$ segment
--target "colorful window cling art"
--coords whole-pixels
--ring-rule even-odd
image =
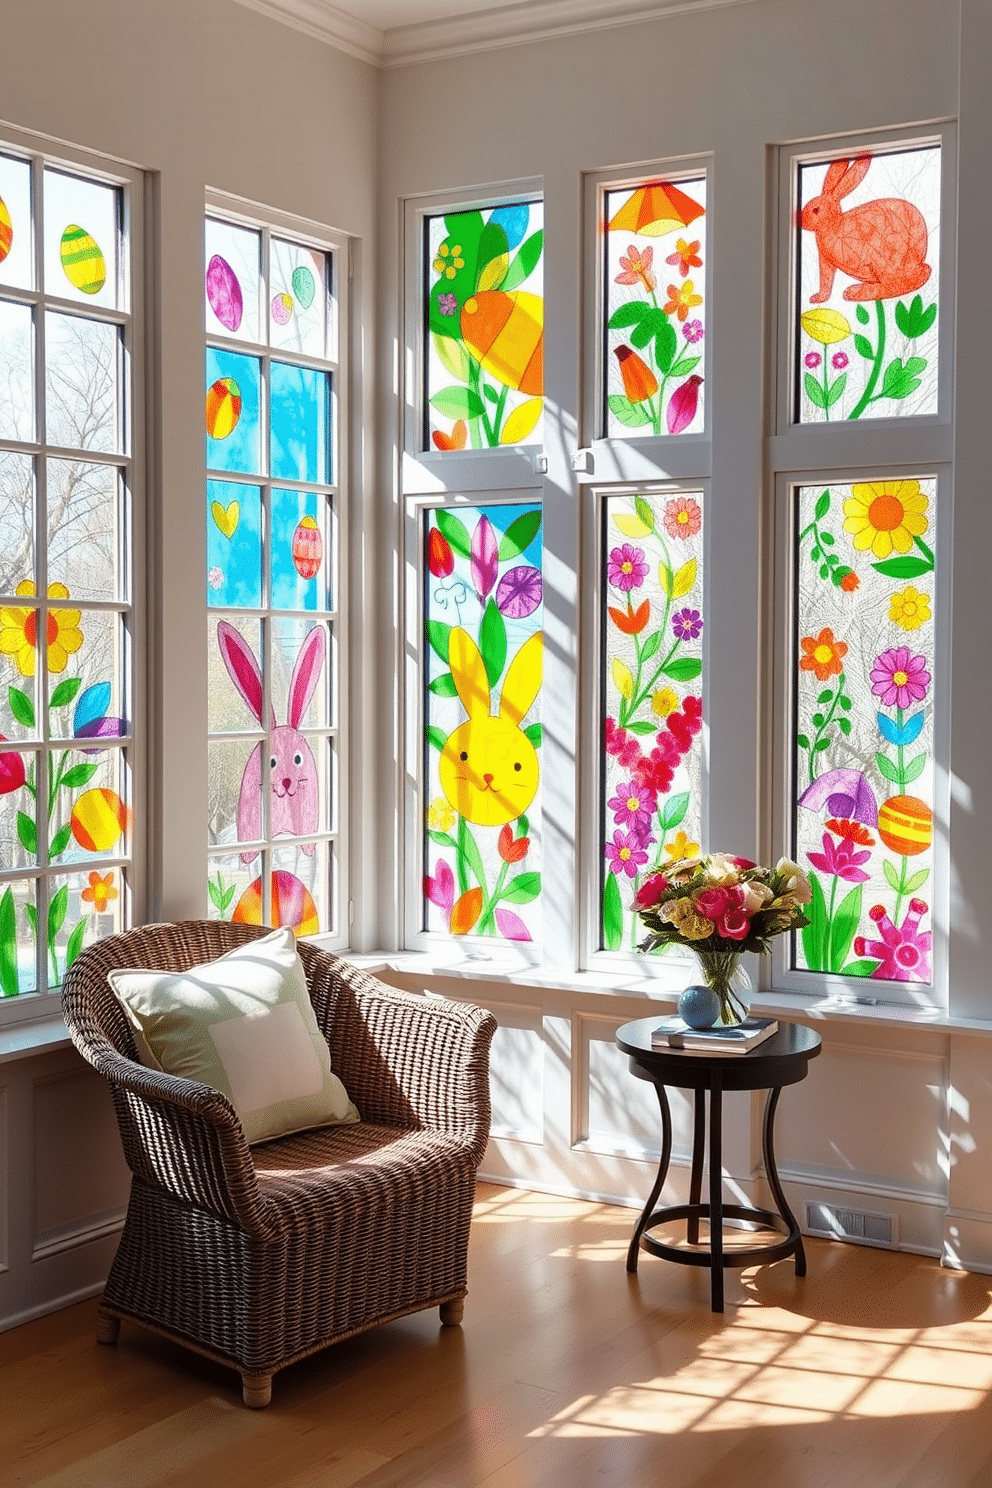
[[[427,218],[426,232],[425,443],[434,451],[447,451],[540,443],[543,405],[543,202],[529,201]]]
[[[536,941],[540,931],[540,695],[543,648],[542,513],[540,506],[510,504],[429,512],[426,525],[425,605],[428,652],[425,734],[426,755],[425,928],[454,936],[495,937],[518,942]]]
[[[938,280],[941,160],[938,145],[888,152],[866,153],[798,166],[798,307],[796,345],[797,420],[802,423],[935,414],[937,410]]]
[[[659,181],[605,193],[605,271],[605,436],[629,437],[699,433],[704,429],[703,346],[706,323],[704,280],[706,256],[706,178],[701,176],[677,181]]]
[[[603,502],[604,554],[602,640],[602,682],[605,713],[602,764],[602,948],[612,951],[634,949],[644,932],[634,910],[635,896],[647,876],[668,865],[694,858],[700,853],[702,692],[704,611],[703,562],[703,500],[698,490],[666,494],[612,496]]]
[[[812,880],[810,923],[795,940],[798,969],[886,981],[932,983],[934,600],[935,480],[892,479],[842,485],[802,487],[796,492],[798,600],[796,618],[795,856]]]

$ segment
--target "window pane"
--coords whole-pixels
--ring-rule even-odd
[[[797,710],[795,765],[798,799],[794,819],[795,858],[809,871],[813,890],[809,926],[795,939],[798,968],[876,979],[929,983],[932,978],[930,912],[933,854],[934,520],[936,481],[895,479],[845,485],[797,489],[795,566],[798,577],[795,639]]]
[[[127,804],[123,755],[119,749],[54,751],[50,765],[51,779],[49,791],[53,804],[48,823],[50,857],[52,861],[73,863],[97,857],[126,855],[132,814]]]
[[[239,842],[260,840],[262,834],[259,759],[260,743],[252,747],[241,742],[225,741],[211,741],[208,745],[208,839],[211,845],[226,846]]]
[[[213,919],[231,919],[243,896],[256,875],[242,861],[240,855],[210,857],[208,861],[208,875],[209,917]],[[261,918],[256,923],[264,923]]]
[[[270,245],[270,282],[269,331],[271,347],[321,358],[328,354],[325,330],[327,320],[326,255],[300,245],[273,238]]]
[[[804,423],[937,413],[938,286],[940,206],[940,148],[928,146],[798,165],[797,198],[801,224],[797,235],[799,312],[796,333],[797,420]]]
[[[115,738],[128,732],[126,701],[121,695],[125,666],[125,640],[121,614],[111,611],[77,609],[71,595],[59,596],[56,585],[50,585],[47,619],[47,665],[49,692],[49,729],[53,738]]]
[[[120,414],[120,333],[115,326],[77,316],[49,312],[46,316],[46,387],[47,439],[50,444],[71,449],[84,449],[107,453],[121,451],[123,435]]]
[[[50,881],[49,936],[48,954],[53,980],[61,978],[83,948],[99,939],[117,933],[123,928],[124,894],[123,874],[120,868],[93,869],[63,878],[55,877]]]
[[[262,604],[262,561],[261,492],[260,487],[231,482],[210,480],[207,484],[207,598],[210,606],[229,608],[260,608]]]
[[[0,450],[0,595],[9,596],[15,595],[18,584],[25,580],[33,583],[35,578],[34,525],[35,484],[34,479],[34,463],[31,457]]]
[[[34,751],[20,751],[4,748],[0,753],[0,871],[10,871],[32,866],[37,860],[37,810],[38,754]]]
[[[270,371],[271,444],[270,467],[273,478],[325,484],[328,478],[328,447],[329,425],[328,413],[329,379],[326,373],[273,361]]]
[[[48,294],[104,306],[118,306],[118,286],[120,281],[121,195],[120,189],[46,168],[44,175],[45,267],[45,289]]]
[[[280,728],[273,740],[273,754],[295,753],[295,731],[302,728],[322,728],[328,725],[327,709],[331,680],[328,629],[325,624],[299,620],[274,619],[270,622],[272,639],[272,703]],[[280,750],[274,747],[278,739],[285,740]]]
[[[261,621],[233,614],[222,619],[208,619],[208,728],[211,733],[257,731],[264,718],[262,703],[261,640]]]
[[[479,211],[454,212],[426,219],[425,392],[425,446],[439,451],[542,443],[543,435],[543,201],[513,203]]]
[[[206,353],[206,387],[205,414],[207,437],[207,464],[209,468],[251,474],[261,474],[260,418],[261,374],[259,359],[209,346]]]
[[[536,940],[540,927],[540,694],[543,638],[542,515],[539,505],[495,505],[428,512],[425,536],[427,655],[425,739],[426,768],[425,925],[428,930],[522,941]]]
[[[34,342],[33,313],[31,307],[0,300],[0,438],[26,442],[34,439]]]
[[[676,180],[648,182],[633,188],[605,192],[605,310],[604,348],[605,436],[634,437],[701,432],[704,427],[704,394],[701,370],[706,317],[704,286],[706,255],[706,177],[702,176]]]
[[[273,852],[272,905],[272,925],[289,925],[299,934],[313,934],[327,929],[327,872],[329,857],[327,843],[317,843],[303,849],[296,847],[283,847]]]
[[[255,230],[207,218],[205,225],[205,324],[208,336],[224,335],[256,343],[259,339],[259,308],[262,284],[260,269],[261,235]]]
[[[602,945],[606,950],[634,949],[643,933],[633,908],[634,895],[648,874],[700,852],[701,800],[702,654],[704,621],[703,500],[699,491],[664,495],[615,496],[604,500],[602,670],[605,712],[602,789]]]
[[[120,544],[120,473],[117,467],[76,461],[50,460],[47,467],[47,488],[49,541],[48,568],[50,582],[60,582],[77,598],[113,599],[122,597],[118,567]]]
[[[36,937],[37,915],[37,880],[23,879],[6,884],[0,892],[0,993],[4,998],[37,990]]]
[[[0,283],[24,289],[32,289],[34,280],[33,229],[31,207],[31,171],[28,162],[0,154]]]
[[[272,493],[271,554],[271,605],[276,610],[308,610],[327,609],[329,602],[326,587],[329,564],[325,561],[328,502],[315,494],[276,489]]]

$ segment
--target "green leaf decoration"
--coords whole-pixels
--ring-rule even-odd
[[[681,358],[673,365],[668,369],[668,376],[677,377],[685,376],[692,372],[695,368],[701,362],[702,358],[698,356]]]
[[[855,312],[857,320],[861,324],[869,324],[869,313],[863,303],[857,303]]]
[[[662,669],[665,675],[674,680],[683,682],[693,680],[702,673],[702,661],[698,658],[684,657],[675,659]]]
[[[471,557],[471,539],[467,529],[462,521],[450,511],[438,508],[436,512],[436,525],[455,553],[466,559]]]
[[[502,673],[506,663],[507,651],[507,638],[505,621],[494,600],[490,595],[483,614],[479,634],[479,649],[482,657],[490,687],[494,688]]]
[[[624,395],[615,394],[609,396],[608,401],[610,409],[619,420],[628,427],[641,427],[651,423],[651,416],[646,410],[643,403],[634,404]]]
[[[875,355],[874,349],[866,337],[859,333],[854,335],[854,346],[858,353],[866,360],[873,360]]]
[[[521,904],[529,902],[536,898],[541,889],[541,875],[537,872],[531,872],[517,876],[509,882],[500,894],[500,898],[510,903]]]
[[[889,758],[880,752],[875,755],[876,765],[884,778],[890,782],[897,785],[901,783],[898,769]]]
[[[646,318],[631,331],[630,340],[632,346],[642,351],[653,338],[654,332],[650,320]]]
[[[807,397],[814,406],[821,409],[825,408],[825,399],[821,382],[808,371],[804,378],[804,384]]]
[[[519,251],[510,264],[509,270],[501,286],[504,292],[509,292],[525,282],[533,271],[540,259],[543,250],[544,238],[543,230],[539,230],[523,241]]]
[[[659,368],[667,375],[671,373],[672,366],[676,358],[678,347],[677,335],[674,328],[666,317],[655,333],[655,355]]]
[[[861,917],[862,895],[862,885],[858,883],[845,897],[836,909],[830,928],[830,971],[839,971],[850,950]]]
[[[439,751],[443,750],[448,737],[443,731],[435,725],[428,725],[426,732],[428,742]]]
[[[506,231],[498,221],[490,220],[484,227],[479,241],[476,274],[476,287],[478,287],[485,268],[495,260],[502,258],[509,259],[509,246]],[[489,285],[490,289],[500,287],[505,277],[505,273],[499,278],[499,284]]]
[[[819,753],[829,748],[831,742],[829,737],[819,739],[813,746],[814,753]]]
[[[933,563],[911,556],[904,556],[886,560],[872,565],[875,570],[887,577],[898,579],[912,579],[933,571]]]
[[[430,405],[444,417],[453,420],[481,417],[484,407],[483,401],[473,389],[466,387],[459,387],[453,385],[439,390],[429,399]]]
[[[910,357],[904,364],[900,358],[895,358],[886,369],[880,396],[896,399],[904,398],[921,386],[921,380],[919,374],[923,372],[927,365],[927,360],[919,357]]]
[[[845,694],[842,694],[839,700],[841,708],[846,711],[850,711],[852,709],[853,705],[852,699]]]
[[[485,225],[480,211],[467,211],[449,214],[444,218],[448,235],[442,245],[450,250],[456,246],[461,250],[457,256],[463,260],[463,267],[450,277],[442,272],[430,289],[428,310],[430,330],[440,336],[461,340],[460,311],[462,306],[475,290],[479,246]],[[454,315],[444,315],[437,302],[442,294],[454,294],[458,308]],[[432,264],[427,267],[430,274],[437,273]]]
[[[428,691],[435,696],[449,698],[457,696],[457,691],[452,674],[448,672],[437,677],[428,685]]]
[[[17,816],[17,830],[19,841],[27,853],[34,855],[37,851],[37,830],[34,818],[19,810]]]
[[[924,310],[921,295],[915,295],[909,307],[902,301],[897,302],[895,309],[895,319],[898,329],[909,339],[913,339],[925,333],[934,323],[937,313],[937,303],[933,303]]]
[[[38,922],[37,907],[32,903],[28,903],[24,905],[24,913],[33,934],[37,939]]]
[[[64,773],[60,783],[61,787],[69,789],[76,789],[88,783],[98,771],[100,767],[98,763],[83,762],[74,766]]]
[[[649,636],[642,649],[641,654],[641,659],[642,663],[651,660],[659,649],[661,644],[662,636],[660,630],[654,632]]]
[[[902,784],[908,784],[916,780],[923,771],[929,756],[924,752],[917,755],[910,762],[904,766]]]
[[[82,678],[76,676],[63,679],[56,687],[50,696],[50,707],[58,708],[66,706],[74,700],[82,685]]]
[[[813,971],[825,971],[829,969],[825,962],[825,951],[827,942],[828,922],[826,903],[822,887],[816,874],[810,874],[809,878],[812,896],[810,904],[806,908],[808,923],[801,930],[804,954],[808,968]]]
[[[825,715],[821,712],[817,712],[812,715],[812,721],[815,727],[818,729],[822,728],[825,722]]]
[[[803,750],[808,750],[810,746],[810,742],[808,736],[803,733],[798,734],[796,739],[797,747]]]
[[[831,547],[835,545],[836,540],[831,533],[825,531],[820,536],[821,543],[825,546]]]
[[[631,300],[617,308],[608,321],[608,329],[621,329],[637,325],[652,313],[653,307],[643,300]]]
[[[848,963],[841,968],[842,974],[864,978],[869,977],[879,964],[877,960],[863,959],[858,959]]]
[[[836,721],[841,732],[845,737],[849,737],[852,730],[852,725],[850,720],[845,717],[838,717]]]
[[[540,722],[529,725],[523,732],[536,750],[540,748],[543,740],[543,726]],[[526,836],[526,830],[521,828],[522,834]]]
[[[816,504],[814,511],[814,520],[818,523],[824,519],[829,511],[831,499],[831,494],[829,489],[825,489],[818,498]]]
[[[500,401],[500,394],[488,383],[483,386],[483,395],[491,403],[495,405]]]
[[[32,699],[21,690],[12,685],[8,689],[8,696],[11,713],[18,723],[27,728],[35,728],[35,711]]]
[[[86,928],[86,919],[84,918],[77,923],[69,938],[66,949],[65,971],[69,969],[81,952]]]
[[[675,828],[684,820],[688,810],[691,798],[689,792],[681,792],[667,798],[659,819],[659,830],[662,835]]]
[[[935,562],[935,556],[932,549],[918,536],[914,536],[914,542],[917,548],[922,552],[924,556],[929,562],[932,567]]]
[[[17,996],[19,992],[19,980],[17,958],[16,914],[11,887],[8,886],[0,897],[0,993],[5,997]]]
[[[459,863],[467,865],[485,893],[485,872],[481,854],[464,816],[459,816],[457,831],[457,847]]]
[[[450,335],[439,335],[433,332],[432,337],[433,345],[442,364],[451,376],[460,382],[467,382],[470,375],[470,359],[462,341]]]
[[[828,687],[822,690],[818,695],[816,699],[817,704],[821,706],[825,705],[831,701],[833,697],[833,689]]]
[[[450,636],[452,627],[444,622],[433,620],[427,620],[427,635],[430,646],[442,661],[447,665],[449,664]]]
[[[847,372],[842,372],[829,387],[826,398],[826,403],[827,407],[832,407],[842,395],[847,381]]]
[[[655,516],[654,509],[649,501],[641,495],[635,495],[635,512],[637,517],[641,522],[652,534],[655,530]]]
[[[542,514],[539,509],[524,513],[512,522],[500,541],[498,551],[499,562],[504,562],[523,553],[533,540],[541,526]]]
[[[212,904],[219,914],[223,914],[221,903],[223,895],[223,891],[219,882],[215,883],[212,879],[208,881],[208,894]]]
[[[63,884],[50,902],[48,912],[48,937],[49,947],[53,948],[58,934],[65,920],[68,903],[68,886]]]
[[[815,544],[810,551],[810,558],[814,563],[820,559],[822,555],[821,549],[819,545]]]
[[[427,835],[432,842],[441,847],[457,849],[457,844],[454,838],[449,834],[435,830],[429,829]]]
[[[625,725],[628,731],[642,736],[656,733],[659,725],[646,720],[639,720]]]
[[[623,909],[616,875],[606,871],[603,894],[603,933],[604,949],[612,951],[620,947],[623,936]]]
[[[901,876],[897,871],[890,859],[883,859],[883,872],[886,879],[892,889],[898,894],[904,891],[901,885]]]
[[[909,894],[917,892],[926,882],[930,876],[930,869],[922,868],[908,878],[904,885],[904,893]]]

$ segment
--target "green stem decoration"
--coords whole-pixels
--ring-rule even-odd
[[[844,686],[844,673],[841,671],[836,691],[831,702],[829,711],[824,717],[809,745],[807,762],[809,777],[809,783],[812,784],[816,778],[814,767],[816,754],[820,752],[817,748],[818,743],[831,723],[838,707]]]
[[[865,387],[861,397],[848,417],[850,421],[859,418],[873,398],[874,392],[881,371],[885,348],[886,330],[884,304],[880,298],[876,302],[878,338],[874,362]]]

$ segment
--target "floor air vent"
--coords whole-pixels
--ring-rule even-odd
[[[854,1242],[884,1248],[896,1249],[898,1242],[898,1215],[857,1210],[820,1202],[806,1201],[804,1231],[811,1235]]]

